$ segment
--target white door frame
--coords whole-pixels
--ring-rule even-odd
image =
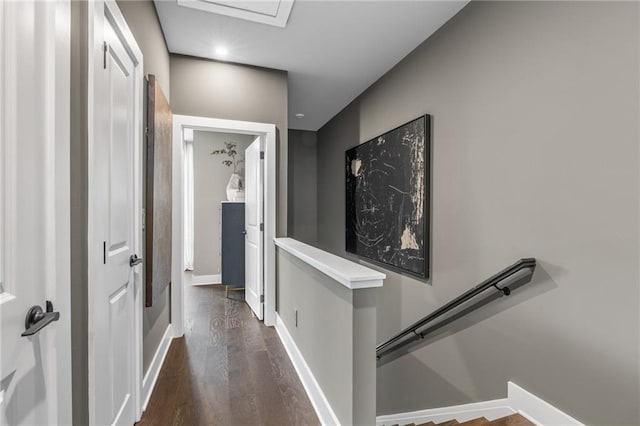
[[[244,187],[245,191],[244,238],[245,268],[245,300],[258,319],[262,320],[264,316],[264,304],[261,299],[264,294],[264,286],[257,295],[253,288],[256,283],[264,285],[264,257],[265,239],[264,233],[260,229],[260,224],[264,223],[264,160],[260,158],[265,146],[262,136],[258,136],[244,151],[245,181]],[[251,188],[255,183],[255,178],[259,179],[257,188]],[[254,209],[258,198],[258,210]],[[249,170],[253,166],[258,170]],[[251,246],[257,248],[257,252]]]
[[[173,115],[173,145],[172,238],[172,261],[171,322],[174,336],[178,337],[184,335],[184,255],[183,180],[184,148],[183,131],[186,127],[190,129],[262,136],[265,142],[264,193],[264,221],[265,225],[264,236],[264,324],[270,326],[275,325],[276,303],[275,245],[274,241],[276,229],[276,125],[272,124],[179,115]]]
[[[88,127],[88,298],[90,307],[94,292],[93,288],[96,284],[95,269],[91,259],[96,259],[96,252],[100,245],[93,234],[94,225],[94,180],[92,176],[94,157],[94,146],[96,139],[94,123],[98,120],[94,106],[95,92],[99,89],[94,75],[95,70],[102,67],[103,57],[103,44],[102,31],[105,15],[109,18],[113,26],[127,43],[126,47],[135,65],[134,83],[135,87],[134,103],[135,107],[134,125],[136,129],[134,145],[134,160],[135,164],[134,179],[136,183],[134,190],[135,218],[135,225],[134,253],[143,253],[142,219],[142,209],[144,193],[142,174],[143,166],[143,116],[144,88],[143,55],[119,8],[114,0],[96,0],[88,2],[88,102],[87,107]],[[134,272],[134,279],[134,387],[131,391],[137,421],[142,416],[142,387],[143,369],[142,332],[143,296],[142,273]],[[94,321],[89,310],[88,319],[89,348],[88,353],[89,379],[89,418],[93,419],[96,403],[93,389],[101,384],[95,382],[96,371],[94,341]]]
[[[50,45],[48,51],[49,61],[55,61],[55,91],[50,87],[54,99],[49,101],[48,109],[55,109],[55,138],[57,142],[55,152],[55,203],[55,236],[57,257],[55,261],[56,269],[56,296],[58,309],[62,312],[56,342],[57,412],[55,416],[59,424],[69,424],[72,420],[72,379],[71,375],[72,363],[71,328],[71,234],[70,211],[71,194],[70,169],[70,146],[71,66],[70,60],[71,52],[71,6],[68,0],[55,1],[55,24],[55,39],[49,41]],[[62,314],[67,318],[62,320]]]

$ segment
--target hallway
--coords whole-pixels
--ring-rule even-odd
[[[233,300],[225,298],[224,287],[219,285],[185,287],[185,336],[173,340],[146,411],[137,425],[145,426],[158,425],[319,425],[317,417],[301,383],[275,330],[254,318],[251,311],[242,299],[242,293],[229,293]]]

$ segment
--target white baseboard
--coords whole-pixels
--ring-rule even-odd
[[[142,399],[143,403],[142,408],[143,413],[146,409],[150,399],[153,390],[159,375],[160,371],[169,349],[170,344],[173,338],[172,327],[169,323],[158,348],[143,379]]]
[[[582,423],[538,397],[512,382],[508,382],[508,398],[509,406],[536,424],[547,426],[584,426]]]
[[[286,327],[280,316],[276,312],[276,322],[275,327],[278,334],[288,355],[292,362],[309,398],[322,425],[340,426],[340,424],[332,408],[326,398],[323,392],[306,362]]]
[[[507,398],[467,404],[422,410],[410,412],[379,416],[375,419],[378,426],[397,424],[424,423],[431,421],[435,423],[441,423],[455,419],[462,422],[482,417],[492,420],[516,413],[508,405]]]
[[[435,423],[439,423],[455,419],[460,422],[471,420],[480,417],[484,417],[491,421],[511,414],[519,413],[537,425],[546,426],[584,426],[583,424],[512,382],[508,382],[507,388],[507,398],[453,406],[428,409],[410,412],[379,416],[375,419],[377,426],[382,426],[394,424],[423,423],[431,421]]]
[[[195,286],[202,285],[221,284],[221,274],[217,274],[213,275],[192,275],[191,279],[190,284]]]

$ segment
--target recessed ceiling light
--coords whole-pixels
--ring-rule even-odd
[[[306,116],[302,113],[298,113],[294,115],[296,116],[295,117],[299,119],[301,119],[305,117]]]
[[[223,56],[221,57],[227,56],[229,52],[227,48],[223,46],[218,46],[215,49],[215,53],[219,56]]]

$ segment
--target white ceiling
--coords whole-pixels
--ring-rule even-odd
[[[288,97],[289,127],[294,129],[317,130],[459,11],[469,1],[399,1],[395,0],[377,1],[321,1],[295,0],[285,29],[180,6],[176,0],[154,0],[170,52],[215,59],[288,71]],[[216,46],[225,46],[229,53],[225,58],[216,57]],[[295,118],[296,113],[306,114],[303,119]]]

